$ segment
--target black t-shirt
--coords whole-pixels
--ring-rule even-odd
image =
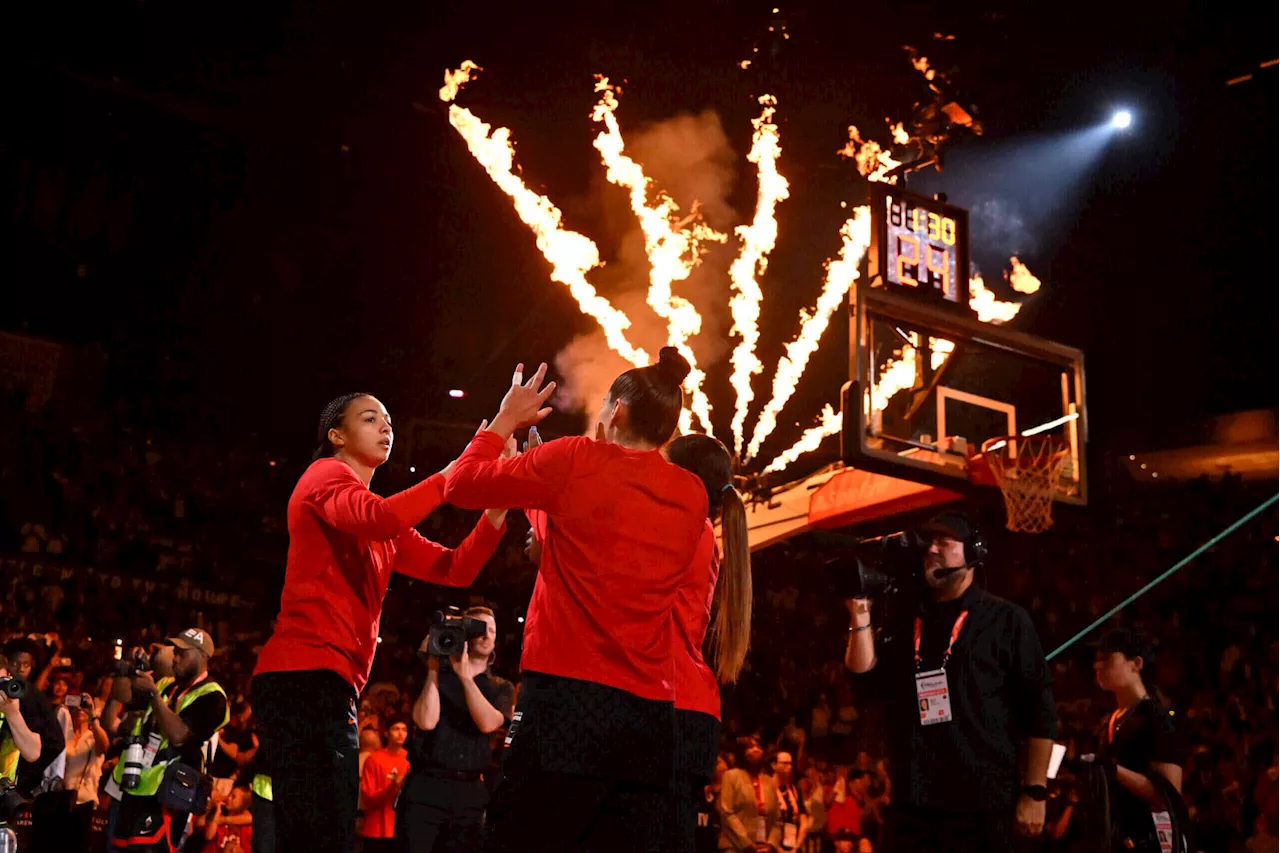
[[[1102,755],[1114,757],[1119,766],[1144,775],[1150,773],[1152,762],[1182,766],[1186,759],[1186,748],[1175,724],[1173,713],[1148,696],[1129,711],[1113,718],[1110,714],[1102,721],[1099,739]],[[1154,830],[1150,805],[1118,784],[1112,788],[1112,808],[1117,817],[1117,825],[1129,835],[1144,837]]]
[[[203,753],[207,742],[224,722],[228,711],[227,697],[222,693],[215,691],[201,696],[190,703],[178,715],[191,732],[181,747],[171,747],[176,752],[175,759],[195,768],[204,768]],[[166,700],[170,708],[176,707],[183,691],[175,686],[168,689]],[[157,715],[153,708],[146,724],[148,731],[160,731]]]
[[[22,794],[29,795],[40,785],[44,771],[66,747],[62,726],[57,719],[55,710],[47,697],[27,682],[25,695],[19,702],[19,710],[28,728],[41,737],[41,752],[36,762],[29,762],[19,756],[15,784]],[[7,719],[0,727],[0,745],[12,737]]]
[[[214,759],[208,770],[209,775],[215,778],[231,778],[241,769],[237,761],[221,748],[221,744],[229,744],[237,746],[239,754],[254,748],[253,731],[247,728],[234,728],[228,727],[219,733],[219,747],[216,751]]]
[[[959,600],[900,609],[876,641],[877,664],[870,672],[855,679],[855,688],[883,697],[890,754],[890,771],[895,801],[908,806],[955,811],[1012,808],[1021,785],[1018,759],[1020,743],[1030,737],[1052,739],[1056,733],[1056,708],[1052,692],[1052,678],[1031,619],[1023,608],[971,586]],[[921,726],[916,689],[913,635],[916,612],[922,617],[921,671],[938,670],[958,616],[965,610],[969,611],[946,667],[953,720],[930,726]]]
[[[443,664],[439,674],[440,718],[435,730],[418,732],[410,746],[409,755],[410,764],[414,769],[435,768],[459,771],[482,772],[489,767],[491,758],[490,735],[480,731],[470,713],[461,681],[448,665]],[[484,698],[509,721],[512,717],[514,689],[511,683],[486,673],[475,676],[475,682]]]

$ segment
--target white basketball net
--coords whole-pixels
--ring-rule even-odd
[[[982,455],[1002,493],[1006,508],[1008,529],[1017,532],[1040,533],[1052,526],[1052,503],[1063,468],[1069,457],[1069,446],[1064,439],[1034,436],[990,439],[983,444]]]

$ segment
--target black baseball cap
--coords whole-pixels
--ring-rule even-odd
[[[968,541],[976,528],[969,516],[959,511],[952,510],[941,513],[919,528],[918,533],[923,539],[930,539],[936,536],[944,536],[962,541]]]
[[[1109,631],[1093,644],[1096,651],[1103,654],[1120,653],[1128,659],[1142,658],[1145,669],[1151,665],[1155,656],[1155,648],[1151,639],[1144,633],[1133,629],[1123,628],[1117,628]]]

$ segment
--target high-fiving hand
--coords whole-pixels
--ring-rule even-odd
[[[518,365],[513,375],[512,385],[502,401],[499,411],[488,429],[507,439],[518,429],[532,426],[538,423],[551,413],[552,408],[544,405],[554,392],[557,384],[553,381],[543,385],[548,366],[543,362],[528,380],[523,382],[523,364]]]

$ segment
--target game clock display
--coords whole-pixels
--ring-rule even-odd
[[[871,274],[873,282],[928,299],[968,307],[968,227],[967,212],[942,202],[885,184],[872,184],[873,238],[871,260]]]

